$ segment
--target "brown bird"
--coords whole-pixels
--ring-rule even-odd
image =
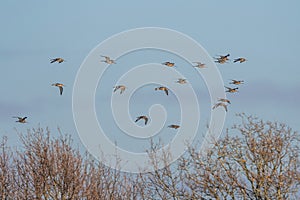
[[[225,55],[226,56],[219,55],[220,59],[230,60],[227,58],[231,55],[229,54]]]
[[[115,60],[112,60],[110,57],[101,55],[101,57],[104,57],[106,59],[101,61],[102,62],[104,62],[108,64],[116,64]]]
[[[230,84],[232,84],[239,85],[244,83],[244,81],[242,80],[233,80],[235,79],[231,80]]]
[[[218,58],[214,58],[217,60],[215,62],[222,64],[227,62],[229,60],[228,56],[229,58],[230,54],[228,54],[224,56],[220,55],[219,56]]]
[[[194,62],[192,62],[197,64],[193,66],[195,67],[200,68],[206,68],[206,64],[199,62]]]
[[[219,98],[218,101],[226,103],[231,104],[231,101],[227,99],[221,98]]]
[[[242,63],[248,60],[246,59],[241,57],[241,58],[234,59],[233,63],[234,61],[234,63],[237,62]]]
[[[169,67],[174,67],[175,65],[175,63],[169,62],[165,62],[161,64],[168,66]]]
[[[12,118],[16,118],[19,119],[15,122],[22,123],[27,123],[26,119],[28,118],[26,117],[14,117]]]
[[[142,119],[145,121],[145,125],[146,125],[148,121],[148,117],[146,116],[138,116],[136,120],[134,121],[137,122]]]
[[[178,125],[173,124],[168,126],[170,128],[172,128],[177,129],[181,127]]]
[[[114,88],[114,92],[115,92],[120,89],[120,94],[121,94],[125,91],[126,87],[127,86],[121,85],[116,86]]]
[[[53,58],[55,59],[51,59],[50,62],[51,63],[52,63],[56,62],[61,63],[65,61],[63,58]]]
[[[62,95],[63,91],[63,88],[65,85],[61,83],[53,83],[52,86],[54,86],[58,87],[60,91],[60,95]]]
[[[226,92],[233,93],[238,92],[238,88],[234,88],[226,87],[225,85],[226,90],[227,88]]]
[[[180,78],[176,81],[176,82],[180,84],[186,84],[187,83],[186,79]]]
[[[168,95],[168,88],[164,87],[158,87],[154,89],[157,90],[165,91],[166,95]]]
[[[227,105],[225,103],[221,102],[220,103],[216,103],[213,107],[213,109],[214,109],[221,106],[224,107],[224,108],[227,113],[228,109],[227,111]]]

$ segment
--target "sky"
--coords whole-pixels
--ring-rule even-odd
[[[1,27],[0,48],[0,64],[1,68],[0,79],[0,136],[7,136],[10,144],[19,145],[16,131],[24,132],[33,127],[48,127],[55,133],[58,127],[65,133],[71,134],[77,143],[81,143],[73,120],[72,105],[72,92],[77,73],[84,60],[97,45],[111,36],[130,29],[146,27],[158,27],[172,29],[185,34],[197,41],[212,57],[229,53],[232,59],[236,57],[246,57],[248,61],[240,64],[229,64],[217,65],[226,86],[231,79],[241,79],[245,81],[237,94],[226,95],[232,102],[226,117],[225,128],[229,127],[239,119],[234,114],[243,112],[268,120],[283,122],[295,130],[300,130],[299,117],[300,81],[299,77],[300,69],[296,61],[300,52],[299,38],[300,32],[300,2],[296,0],[286,2],[277,0],[231,1],[222,2],[214,0],[210,1],[193,0],[189,1],[136,1],[80,1],[76,2],[68,0],[64,1],[54,0],[50,2],[5,0],[0,2],[0,23]],[[172,93],[168,98],[162,93],[153,93],[153,84],[138,89],[130,101],[130,111],[133,121],[137,115],[147,112],[153,103],[161,103],[169,113],[167,123],[180,123],[180,118],[175,116],[180,112],[176,98]],[[109,107],[112,90],[112,86],[126,70],[109,69],[97,88],[103,92],[97,92],[95,99],[98,118],[103,119],[103,127],[111,133],[107,136],[115,140],[119,137]],[[175,56],[166,52],[146,50],[120,58],[127,64],[127,70],[131,68],[130,59],[135,59],[137,64],[175,60],[181,65],[187,64]],[[203,113],[200,127],[204,127],[209,119],[211,104],[204,82],[195,85],[197,97],[203,100],[200,106]],[[193,85],[196,80],[192,69],[180,68],[181,71]],[[64,93],[60,97],[58,88],[52,87],[51,83],[61,82],[65,84]],[[28,116],[28,124],[16,123],[12,116]],[[50,64],[50,58],[64,57],[67,62]],[[173,130],[168,129],[166,142],[174,134]]]

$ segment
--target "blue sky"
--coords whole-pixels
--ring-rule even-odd
[[[225,127],[230,126],[236,120],[235,113],[244,112],[248,114],[253,114],[265,119],[276,120],[286,123],[296,130],[300,129],[298,117],[300,109],[299,105],[300,93],[300,69],[297,62],[300,51],[299,38],[300,32],[299,13],[300,2],[296,0],[286,2],[282,1],[233,1],[168,1],[103,1],[75,2],[71,0],[42,2],[30,0],[26,1],[7,0],[0,3],[0,23],[1,27],[0,48],[0,62],[1,70],[0,77],[1,91],[0,104],[0,135],[7,135],[12,145],[17,143],[15,128],[19,131],[25,132],[28,128],[40,126],[44,127],[49,126],[54,132],[58,126],[63,132],[72,134],[78,140],[72,114],[72,87],[78,70],[84,59],[92,49],[102,41],[114,34],[130,29],[150,26],[174,29],[190,36],[203,46],[211,56],[230,53],[232,58],[242,56],[247,58],[248,62],[241,64],[231,64],[217,65],[226,84],[231,79],[244,79],[245,83],[236,95],[228,95],[232,102],[227,115]],[[142,90],[134,96],[138,108],[147,108],[151,103],[145,97],[147,91]],[[64,94],[60,96],[57,88],[51,87],[54,82],[62,82],[66,85]],[[28,116],[28,124],[16,124],[12,116]],[[49,60],[55,57],[63,57],[68,61],[61,64],[50,64]],[[110,93],[105,96],[97,93],[96,98],[100,101],[109,101]],[[98,110],[106,115],[109,110],[101,108],[101,104],[96,104]],[[133,107],[133,118],[140,112]],[[107,72],[108,79],[114,73]],[[206,105],[201,105],[203,109],[209,110]],[[106,123],[108,129],[114,125]],[[203,91],[203,96],[207,95],[207,91]]]

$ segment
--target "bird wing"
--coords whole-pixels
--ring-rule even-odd
[[[115,85],[113,92],[116,92],[118,89],[117,85],[116,87]]]
[[[222,103],[221,107],[222,105],[227,113],[227,105],[223,104]]]
[[[57,61],[59,59],[57,58],[53,59],[51,59],[50,63],[53,63]]]
[[[168,94],[168,89],[165,89],[165,92],[167,96]]]
[[[134,121],[137,122],[138,121],[143,117],[139,116],[141,117],[136,117],[138,118]]]
[[[214,109],[218,107],[219,105],[220,107],[220,103],[218,103],[214,105],[212,109]]]
[[[16,118],[20,120],[21,119],[23,118],[19,117],[13,116],[13,118]]]
[[[121,94],[125,91],[125,87],[121,87],[121,89],[120,94]]]
[[[61,96],[63,92],[63,87],[61,86],[59,86],[60,94]]]
[[[145,126],[147,124],[148,120],[148,118],[144,118],[145,120]]]
[[[28,119],[26,118],[28,117],[24,117],[24,118],[21,119],[23,120]]]

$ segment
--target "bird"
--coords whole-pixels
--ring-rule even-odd
[[[180,84],[186,84],[187,83],[186,79],[180,78],[176,81],[176,82]]]
[[[193,66],[195,67],[200,68],[206,68],[206,64],[199,62],[194,62],[192,62],[197,64]]]
[[[219,57],[214,59],[216,59],[215,63],[216,62],[222,64],[227,62],[227,60],[229,60],[228,56],[229,58],[230,54],[228,54],[224,56],[223,55],[219,55]]]
[[[12,118],[16,118],[19,119],[15,122],[22,123],[27,123],[26,119],[28,118],[26,117],[14,117]]]
[[[173,124],[168,126],[170,128],[172,128],[177,129],[181,127],[178,125]]]
[[[225,103],[221,102],[217,103],[213,106],[213,110],[214,109],[221,106],[224,107],[224,108],[227,113],[228,109],[227,111],[227,105]]]
[[[225,85],[226,90],[227,88],[226,92],[233,93],[238,92],[238,87],[234,88],[226,87]]]
[[[63,91],[63,88],[65,85],[61,83],[53,83],[52,86],[54,86],[58,87],[60,91],[60,95],[62,95]]]
[[[162,87],[158,87],[154,89],[156,90],[160,90],[165,91],[166,95],[168,95],[168,88],[164,87],[160,86]]]
[[[215,62],[222,64],[226,63],[226,60],[218,58],[217,59]]]
[[[101,61],[104,62],[108,64],[116,64],[115,60],[112,60],[110,57],[101,55],[101,57],[104,57],[106,59]]]
[[[239,58],[233,60],[235,61],[232,62],[236,63],[237,62],[242,63],[248,60],[242,57]]]
[[[244,83],[244,80],[236,80],[232,79],[230,83],[231,84],[239,85]]]
[[[136,120],[134,121],[137,122],[142,119],[145,120],[145,125],[146,125],[148,121],[148,117],[143,115],[142,116],[138,116]]]
[[[169,62],[165,62],[161,64],[168,66],[169,67],[174,67],[175,65],[175,63]]]
[[[230,60],[227,58],[231,55],[229,54],[225,55],[226,56],[219,55],[220,59]]]
[[[65,62],[66,61],[62,58],[53,58],[55,59],[50,59],[50,63],[58,62],[59,63]]]
[[[120,94],[121,94],[125,91],[126,87],[127,86],[121,85],[116,86],[114,87],[114,91],[112,92],[115,92],[120,89]]]
[[[226,103],[231,104],[231,101],[227,99],[221,98],[219,98],[218,101]]]

